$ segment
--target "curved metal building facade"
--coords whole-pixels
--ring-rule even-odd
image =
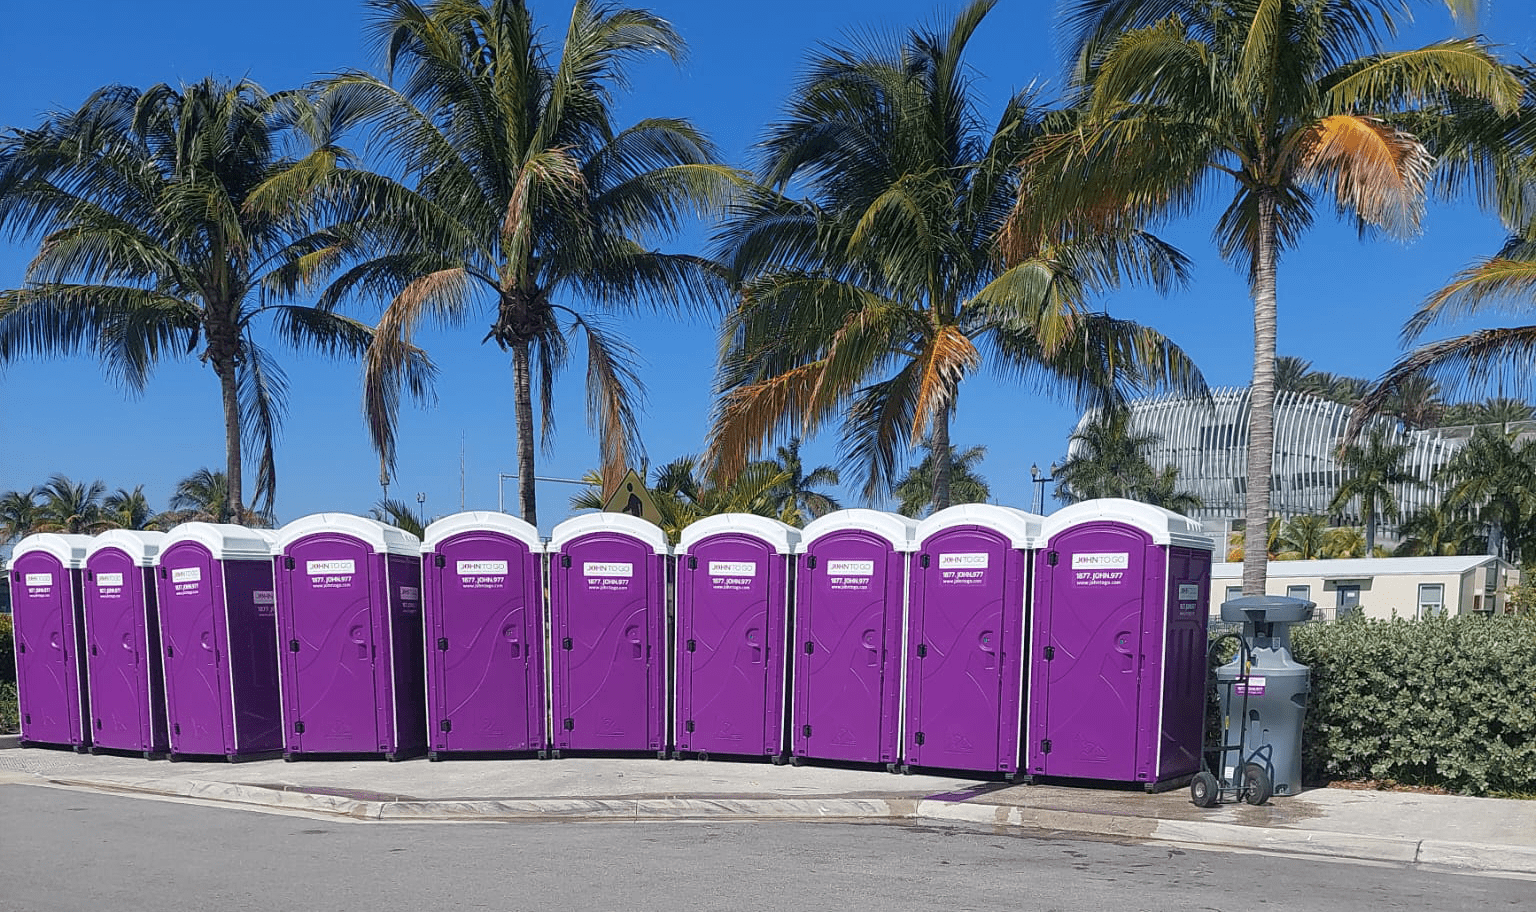
[[[1175,465],[1179,472],[1179,488],[1197,494],[1205,505],[1194,513],[1197,519],[1229,521],[1244,517],[1250,390],[1245,387],[1214,389],[1208,401],[1170,395],[1148,398],[1131,403],[1131,427],[1135,432],[1156,434],[1160,440],[1146,451],[1152,466]],[[1328,513],[1328,505],[1345,477],[1336,457],[1337,444],[1351,414],[1348,407],[1304,393],[1285,391],[1277,393],[1275,408],[1275,442],[1271,497],[1271,514],[1284,517]],[[1445,434],[1445,429],[1409,430],[1391,419],[1377,419],[1388,431],[1390,441],[1409,444],[1405,468],[1426,482],[1465,442],[1465,436]],[[1439,502],[1443,491],[1438,485],[1402,485],[1396,491],[1403,516]],[[1346,523],[1361,522],[1352,503],[1341,516]],[[1079,421],[1079,431],[1097,414],[1091,411]],[[1068,453],[1075,456],[1079,445],[1074,438]]]

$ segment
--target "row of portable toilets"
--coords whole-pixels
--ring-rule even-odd
[[[23,742],[182,756],[420,755],[612,752],[805,759],[1159,784],[1199,769],[1203,721],[1211,542],[1191,519],[1132,501],[1099,499],[1068,507],[1047,518],[996,505],[957,505],[920,522],[862,508],[832,513],[799,530],[767,518],[737,514],[709,517],[687,528],[673,549],[659,528],[625,514],[586,514],[561,523],[545,543],[527,523],[499,513],[465,512],[432,523],[424,540],[373,520],[342,514],[313,514],[274,532],[194,522],[162,533],[113,531],[94,537],[36,534],[16,546],[11,565]]]

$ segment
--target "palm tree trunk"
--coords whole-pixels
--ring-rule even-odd
[[[1274,425],[1276,330],[1276,285],[1277,229],[1276,202],[1271,192],[1259,191],[1259,223],[1253,285],[1254,327],[1254,364],[1251,388],[1246,483],[1243,588],[1244,595],[1262,595],[1265,591],[1267,576],[1266,534],[1271,495]]]
[[[529,343],[524,339],[512,343],[514,378],[515,413],[518,461],[518,486],[521,514],[522,518],[531,525],[537,526],[537,515],[535,484],[535,457],[533,408],[531,396],[531,364]]]
[[[951,478],[953,470],[952,450],[950,442],[949,425],[949,411],[946,407],[936,418],[931,438],[934,472],[932,508],[934,512],[947,508],[951,505]]]
[[[220,383],[225,429],[226,463],[226,481],[227,485],[224,521],[238,523],[244,520],[242,493],[243,489],[242,468],[243,462],[237,372],[233,357],[226,355],[214,355],[211,359]]]
[[[1362,507],[1365,512],[1364,522],[1365,544],[1365,557],[1369,558],[1374,556],[1376,533],[1376,525],[1377,519],[1374,501],[1368,501],[1362,500]]]

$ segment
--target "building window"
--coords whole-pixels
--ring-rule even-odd
[[[1337,585],[1336,619],[1341,620],[1352,615],[1358,614],[1360,610],[1360,585],[1355,585]]]
[[[1310,585],[1288,585],[1285,593],[1289,597],[1310,601]]]
[[[1444,614],[1444,584],[1419,584],[1418,589],[1418,616],[1421,619]]]

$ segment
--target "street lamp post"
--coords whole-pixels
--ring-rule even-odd
[[[1030,470],[1033,482],[1036,486],[1034,512],[1038,515],[1044,515],[1045,486],[1055,480],[1054,475],[1060,469],[1056,463],[1052,463],[1049,468],[1049,474],[1043,475],[1037,464],[1032,464]]]
[[[416,499],[418,503],[418,517],[423,529],[427,525],[424,509],[424,504],[427,496],[425,492],[418,492]]]

